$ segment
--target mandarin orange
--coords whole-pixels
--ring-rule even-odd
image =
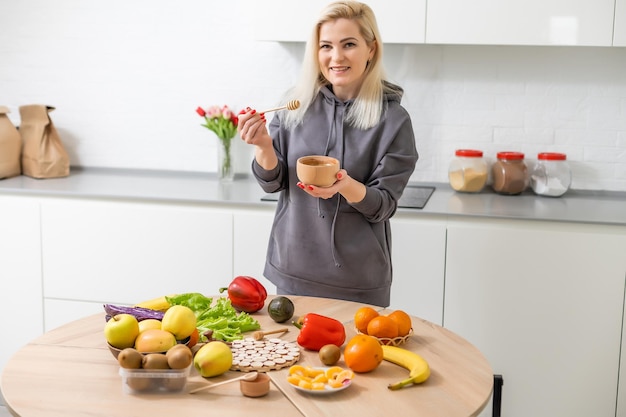
[[[412,327],[412,323],[411,318],[407,313],[401,310],[396,310],[389,314],[388,317],[395,321],[398,326],[398,336],[401,337],[408,335]]]
[[[354,319],[356,329],[363,334],[367,334],[367,327],[369,322],[374,318],[379,316],[379,313],[371,307],[365,306],[358,309],[355,314]]]
[[[352,337],[345,347],[344,352],[344,361],[349,368],[355,372],[365,373],[374,370],[379,366],[383,359],[383,352],[382,347],[376,338],[368,335],[358,334]]]
[[[367,330],[367,334],[379,338],[394,338],[398,336],[398,326],[395,320],[387,316],[378,315],[380,316],[374,318],[368,323]]]

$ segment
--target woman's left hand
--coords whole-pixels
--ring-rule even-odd
[[[298,187],[304,190],[308,194],[316,198],[329,199],[342,190],[346,183],[342,181],[348,177],[347,173],[345,169],[341,169],[336,175],[337,181],[332,185],[328,187],[321,187],[300,182],[297,183]]]

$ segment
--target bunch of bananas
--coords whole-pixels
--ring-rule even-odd
[[[430,369],[428,363],[419,355],[409,350],[393,346],[383,345],[383,359],[403,367],[409,370],[409,378],[388,385],[389,390],[397,390],[408,385],[421,383],[427,380],[430,375]]]

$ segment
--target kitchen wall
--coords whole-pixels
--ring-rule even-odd
[[[236,109],[247,106],[261,109],[279,104],[282,92],[292,84],[298,72],[304,45],[293,43],[258,42],[254,40],[252,0],[222,2],[191,0],[175,2],[160,0],[25,0],[0,2],[0,104],[9,106],[14,124],[19,124],[19,105],[39,103],[57,107],[51,114],[75,166],[202,171],[216,171],[216,138],[200,124],[202,120],[195,112],[197,105],[227,104]],[[492,160],[500,149],[524,151],[530,164],[540,150],[566,152],[574,173],[573,188],[626,191],[626,48],[387,45],[385,61],[390,79],[406,88],[404,104],[412,116],[420,158],[413,181],[447,181],[447,166],[456,148],[479,148]],[[239,141],[235,145],[237,172],[248,172],[253,150]],[[283,16],[278,15],[269,24],[279,24]]]

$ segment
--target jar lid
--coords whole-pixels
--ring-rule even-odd
[[[481,157],[483,156],[483,152],[479,150],[465,149],[458,149],[460,150],[456,150],[455,154],[456,156],[469,157]]]
[[[539,153],[537,157],[538,157],[539,160],[566,160],[566,154],[560,153],[555,153],[545,152],[543,153]]]
[[[518,152],[498,152],[497,155],[497,159],[508,160],[520,160],[524,159],[524,153]]]

